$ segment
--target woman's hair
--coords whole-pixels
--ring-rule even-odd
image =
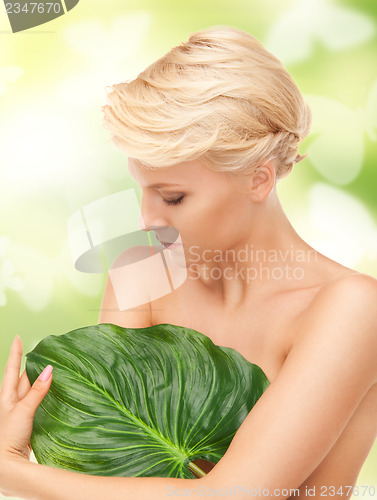
[[[193,33],[188,41],[174,48],[143,71],[132,81],[113,85],[108,96],[109,104],[103,107],[105,127],[110,130],[116,145],[130,156],[135,158],[148,167],[165,167],[187,161],[201,159],[211,170],[248,173],[262,162],[276,157],[277,177],[289,172],[293,164],[305,158],[297,153],[298,144],[309,133],[311,122],[311,112],[292,78],[278,59],[266,50],[256,38],[246,32],[225,26],[216,26]]]

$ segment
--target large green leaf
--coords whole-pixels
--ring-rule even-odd
[[[108,324],[101,324],[75,330],[59,336],[47,336],[27,356],[26,370],[31,384],[48,363],[54,366],[51,388],[36,412],[31,442],[37,461],[47,465],[98,475],[117,476],[150,476],[194,478],[195,460],[200,458],[216,463],[225,453],[234,435],[249,412],[268,385],[268,380],[261,369],[248,361],[234,349],[217,346],[203,334],[191,329],[169,324],[161,324],[145,328],[131,329]]]

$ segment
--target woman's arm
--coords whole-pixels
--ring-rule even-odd
[[[203,479],[186,479],[145,477],[141,478],[107,477],[94,476],[68,471],[30,462],[14,463],[9,464],[4,474],[8,474],[9,483],[14,485],[10,491],[10,495],[30,500],[154,500],[165,500],[170,497],[176,497],[177,491],[181,491],[179,497],[183,495],[183,489],[199,488]],[[4,475],[1,470],[0,475]]]
[[[377,313],[375,309],[377,298],[377,288],[375,279],[360,275],[344,280],[322,291],[302,318],[295,342],[279,374],[244,421],[223,458],[203,479],[120,478],[89,476],[31,463],[17,456],[9,457],[2,448],[0,455],[0,485],[12,495],[37,500],[98,500],[106,498],[138,499],[149,497],[157,500],[171,496],[185,496],[184,490],[197,490],[197,496],[230,496],[244,498],[246,490],[268,490],[274,499],[288,496],[276,494],[276,490],[298,488],[325,457],[334,444],[370,387],[377,382]],[[44,396],[39,388],[42,395],[39,401],[35,396],[34,411]]]
[[[367,392],[377,381],[377,281],[365,275],[354,275],[328,287],[322,291],[302,317],[295,335],[296,340],[279,374],[244,421],[224,456],[206,478],[207,485],[219,488],[232,485],[243,485],[247,488],[266,488],[271,492],[275,489],[296,489],[304,482],[328,454]]]

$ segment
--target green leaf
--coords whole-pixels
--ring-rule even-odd
[[[141,476],[194,478],[192,462],[200,458],[216,463],[223,456],[240,425],[269,384],[263,370],[248,361],[234,349],[217,346],[206,336],[194,330],[170,324],[160,324],[145,328],[131,329],[108,324],[102,324],[78,329],[62,335],[45,337],[27,356],[26,369],[31,384],[47,364],[54,365],[53,379],[49,392],[38,408],[35,416],[31,442],[36,459],[39,463],[89,474],[108,476]]]

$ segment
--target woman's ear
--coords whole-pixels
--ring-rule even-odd
[[[251,196],[253,201],[258,202],[264,201],[273,189],[276,183],[276,168],[273,159],[263,162],[255,168],[250,177],[249,192]]]

